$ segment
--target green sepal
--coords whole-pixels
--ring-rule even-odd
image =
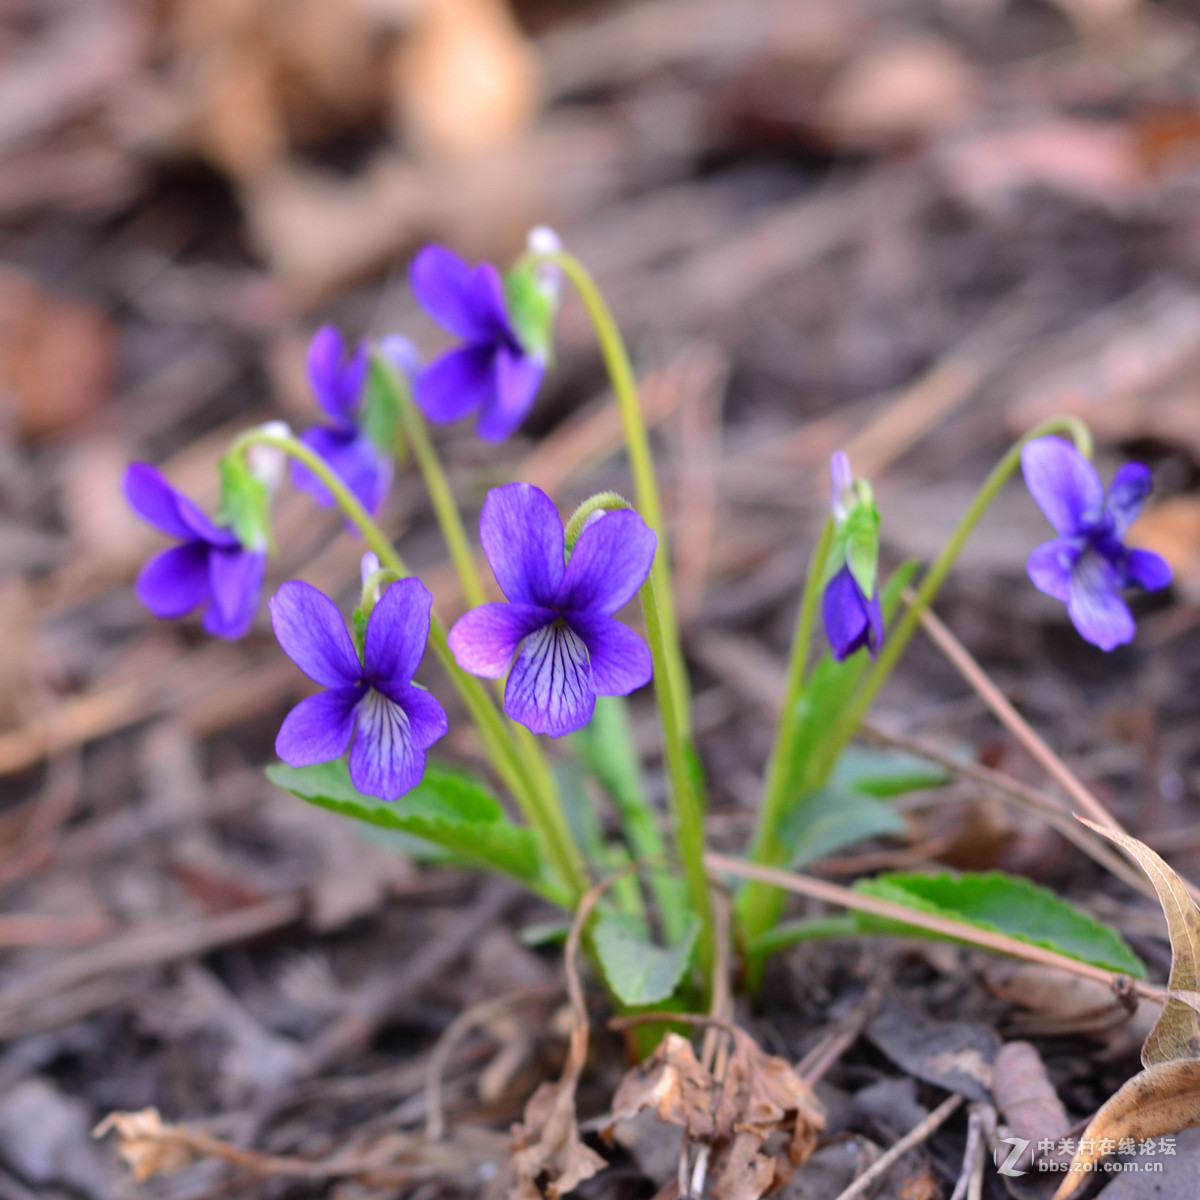
[[[380,354],[371,354],[368,375],[362,409],[361,424],[372,444],[383,453],[397,456],[403,448],[400,430],[400,401],[396,394],[397,387],[409,387],[409,382],[400,371],[382,362]]]
[[[860,501],[849,513],[839,532],[844,543],[844,561],[868,601],[874,596],[877,585],[877,568],[879,545],[879,512],[873,500]]]
[[[519,263],[505,273],[503,279],[506,307],[510,321],[524,350],[548,365],[553,362],[553,337],[556,306],[540,285],[537,277],[538,263]]]
[[[251,550],[259,550],[272,545],[269,512],[270,497],[265,483],[250,472],[245,456],[241,454],[230,454],[219,461],[220,499],[216,523],[232,530],[244,547]]]
[[[352,617],[351,627],[354,641],[360,660],[365,656],[365,640],[367,623],[368,619],[361,605],[355,608]]]

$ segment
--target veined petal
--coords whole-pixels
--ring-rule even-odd
[[[1172,579],[1172,570],[1168,563],[1159,555],[1150,551],[1138,548],[1129,548],[1126,562],[1126,585],[1139,587],[1147,591],[1154,591],[1168,586]]]
[[[366,434],[355,427],[348,429],[337,429],[326,426],[315,426],[304,432],[300,440],[318,454],[372,515],[377,511],[390,485],[392,470],[390,457],[377,449]],[[324,484],[303,464],[292,461],[292,477],[294,485],[308,492],[322,507],[333,507],[336,502]]]
[[[1056,538],[1039,546],[1031,553],[1027,563],[1027,573],[1037,589],[1065,603],[1069,600],[1071,570],[1080,552],[1077,541],[1067,538]]]
[[[185,615],[207,599],[210,593],[209,570],[209,547],[202,542],[193,541],[183,545],[170,548],[151,558],[144,566],[135,585],[136,594],[143,604],[155,615],[161,618],[175,618]]]
[[[448,424],[460,419],[476,409],[489,407],[495,403],[496,385],[494,359],[496,350],[490,343],[472,343],[446,352],[418,373],[413,384],[414,396],[423,413],[436,424]]]
[[[843,567],[830,581],[825,590],[822,609],[826,633],[834,660],[841,661],[868,643],[871,630],[871,615],[868,610],[868,603],[848,567]]]
[[[358,685],[362,677],[362,670],[352,641],[340,613],[332,600],[308,583],[294,580],[282,584],[268,604],[272,625],[282,649],[303,672],[316,682],[331,688]]]
[[[416,744],[412,734],[411,720],[403,707],[375,688],[370,688],[358,705],[358,724],[349,760],[349,769],[352,782],[359,791],[389,801],[396,799],[416,786],[423,774],[425,766],[425,751]]]
[[[249,551],[239,547],[234,549],[214,548],[209,555],[209,572],[213,600],[204,618],[204,628],[214,635],[231,639],[239,638],[249,630],[257,610],[260,590],[265,569],[266,556],[264,551]]]
[[[1107,497],[1106,508],[1112,518],[1116,536],[1122,537],[1138,516],[1145,499],[1153,488],[1153,476],[1149,467],[1139,462],[1129,462],[1122,465],[1115,474]]]
[[[569,624],[583,640],[587,648],[592,672],[593,690],[598,695],[626,695],[648,683],[653,673],[652,660],[649,648],[640,636],[613,617],[594,613],[572,613],[568,617]]]
[[[410,269],[410,284],[418,300],[432,318],[450,332],[467,341],[482,342],[504,337],[508,327],[501,283],[495,268],[487,263],[473,269],[461,258],[443,246],[430,245],[415,256]]]
[[[289,712],[278,733],[275,745],[277,755],[290,766],[301,767],[330,761],[342,755],[349,744],[354,725],[355,709],[368,689],[362,686],[335,688],[303,700]]]
[[[535,630],[551,623],[557,618],[554,611],[537,606],[521,604],[494,603],[482,605],[464,614],[449,631],[448,644],[459,667],[472,674],[486,678],[502,678],[508,669],[519,642]]]
[[[545,493],[529,483],[516,482],[492,490],[485,499],[480,518],[480,536],[485,555],[505,596],[514,603],[553,606],[565,573],[563,524],[553,503]]]
[[[582,728],[590,719],[594,710],[595,696],[588,652],[584,641],[562,621],[543,627],[526,637],[519,647],[505,690],[505,713],[533,732],[561,736]]]
[[[502,346],[494,354],[495,383],[491,402],[484,405],[477,426],[477,432],[482,439],[494,442],[503,441],[517,429],[528,414],[544,375],[544,363],[532,356]]]
[[[1089,549],[1079,556],[1071,573],[1068,612],[1078,632],[1088,641],[1107,651],[1132,640],[1136,629],[1132,614],[1120,595],[1114,569],[1103,557]]]
[[[409,719],[411,740],[418,749],[427,749],[447,734],[449,728],[447,716],[439,701],[427,690],[414,684],[391,682],[377,685],[376,690],[380,691],[389,699],[402,707]]]
[[[417,578],[405,578],[389,584],[372,610],[366,626],[363,661],[367,678],[374,683],[389,681],[406,684],[412,678],[424,654],[429,635],[432,594]]]
[[[580,611],[585,610],[611,615],[629,601],[646,580],[653,562],[657,541],[656,535],[636,512],[629,510],[609,511],[587,523],[575,545],[556,599],[557,605],[563,609]]]
[[[1102,518],[1104,510],[1104,495],[1102,486],[1094,467],[1075,447],[1059,437],[1047,436],[1030,441],[1022,450],[1021,459],[1025,481],[1034,499],[1059,534],[1067,536],[1083,532]]]

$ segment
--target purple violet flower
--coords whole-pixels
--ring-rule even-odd
[[[432,319],[465,343],[439,356],[416,377],[414,391],[418,404],[429,419],[438,424],[451,423],[479,409],[477,432],[482,439],[498,442],[510,436],[526,417],[545,372],[544,361],[523,347],[508,313],[500,272],[489,262],[472,267],[445,247],[428,246],[413,261],[410,274],[413,291]]]
[[[1132,640],[1136,629],[1133,617],[1120,593],[1123,588],[1139,587],[1152,592],[1171,583],[1171,568],[1158,554],[1125,546],[1123,539],[1152,487],[1152,473],[1146,465],[1134,462],[1124,464],[1115,474],[1107,496],[1093,465],[1073,446],[1059,437],[1047,436],[1030,441],[1021,452],[1022,469],[1030,493],[1060,536],[1034,549],[1026,568],[1037,589],[1066,603],[1069,616],[1082,637],[1107,651]]]
[[[336,605],[318,589],[300,580],[284,583],[269,602],[272,625],[282,649],[306,675],[329,690],[301,701],[286,717],[276,739],[276,752],[289,766],[300,767],[329,761],[343,755],[354,738],[349,760],[350,778],[359,791],[391,802],[418,785],[425,770],[425,751],[449,731],[443,707],[428,691],[410,682],[424,654],[430,627],[431,593],[415,578],[406,578],[389,585],[367,619],[361,660]]]
[[[550,498],[532,484],[517,482],[491,491],[484,503],[480,523],[482,547],[508,603],[489,603],[466,613],[452,628],[448,642],[460,667],[480,677],[500,678],[509,670],[504,703],[506,714],[533,732],[561,736],[584,727],[592,716],[596,695],[625,695],[649,682],[653,670],[649,650],[642,639],[613,616],[638,591],[648,575],[656,548],[656,535],[635,512],[625,510],[601,513],[588,520],[566,564],[563,524]]]
[[[848,566],[844,565],[833,577],[826,587],[823,598],[823,619],[833,658],[840,662],[865,646],[871,657],[875,657],[884,637],[884,626],[880,599],[877,587],[869,601]]]
[[[138,462],[127,467],[123,485],[126,498],[136,513],[153,527],[184,543],[161,552],[146,563],[134,586],[140,601],[159,618],[178,618],[204,604],[203,628],[210,633],[226,639],[237,639],[247,633],[256,612],[265,565],[265,548],[247,549],[231,530],[216,525],[197,505],[177,490],[150,464]]]
[[[311,385],[320,405],[333,424],[313,426],[300,439],[323,459],[372,515],[377,511],[391,483],[393,461],[391,455],[377,447],[359,423],[369,368],[369,357],[365,343],[359,343],[349,355],[342,334],[333,326],[325,325],[314,335],[308,351],[308,371]],[[334,507],[334,498],[316,476],[301,463],[292,462],[292,477],[295,485],[310,493],[322,507]]]

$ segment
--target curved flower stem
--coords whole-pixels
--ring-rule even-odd
[[[459,668],[448,646],[446,629],[434,614],[431,618],[429,643],[458,691],[477,728],[491,762],[543,842],[548,859],[567,890],[567,903],[572,906],[589,886],[581,858],[557,805],[546,806],[541,790],[536,787],[496,707],[479,681]],[[252,429],[235,440],[229,453],[238,455],[253,445],[270,445],[307,467],[328,489],[347,520],[359,530],[369,548],[378,556],[381,565],[407,577],[411,573],[386,536],[358,500],[322,458],[300,440]]]
[[[822,778],[833,767],[845,746],[850,741],[878,692],[894,668],[920,622],[922,613],[931,605],[964,545],[989,506],[1020,465],[1021,452],[1026,444],[1038,438],[1057,433],[1069,434],[1082,454],[1090,459],[1094,448],[1090,430],[1078,417],[1058,416],[1045,421],[1016,441],[992,470],[944,547],[923,578],[913,600],[888,638],[853,702],[843,714],[828,741],[817,778]]]
[[[430,436],[427,424],[415,402],[408,381],[383,354],[376,350],[372,353],[373,363],[391,391],[396,403],[401,428],[413,450],[466,602],[471,609],[486,604],[487,598],[461,517],[440,458]],[[548,810],[561,811],[553,776],[537,738],[522,726],[506,718],[505,722],[534,785],[540,792],[539,802]],[[563,835],[575,846],[564,820],[560,820]],[[579,870],[586,878],[582,857],[576,850]],[[504,684],[498,684],[501,698]]]
[[[941,552],[926,573],[911,604],[889,636],[858,693],[837,722],[824,745],[821,758],[807,775],[809,786],[820,786],[829,776],[844,749],[854,735],[874,699],[895,666],[962,549],[987,508],[1019,466],[1021,450],[1032,439],[1060,432],[1069,434],[1083,455],[1092,456],[1092,438],[1085,424],[1076,417],[1062,416],[1045,421],[1013,444],[986,479]],[[797,667],[794,645],[788,688],[775,755],[771,762],[763,811],[751,852],[754,861],[775,867],[778,863],[779,848],[776,836],[788,785],[787,759],[780,760],[785,725],[795,722],[797,701],[802,694],[803,666]],[[761,945],[781,910],[784,894],[761,877],[750,882],[739,898],[740,934],[752,947]],[[811,605],[806,636],[811,632],[820,567],[814,554],[814,567],[806,582],[805,599]],[[749,950],[745,970],[752,989],[761,975],[764,951]],[[797,637],[805,618],[805,605],[802,601]]]
[[[665,678],[672,693],[681,738],[691,738],[690,697],[675,608],[661,500],[647,431],[639,400],[635,375],[623,340],[611,310],[588,270],[571,254],[560,252],[552,254],[530,254],[527,259],[555,264],[569,278],[589,314],[620,411],[639,512],[656,533],[659,547],[652,569],[663,630]]]

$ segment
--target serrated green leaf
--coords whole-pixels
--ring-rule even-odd
[[[669,946],[660,946],[651,941],[644,923],[627,913],[609,911],[598,914],[592,930],[592,940],[607,982],[623,1004],[634,1006],[651,1005],[663,1001],[672,995],[684,976],[700,931],[700,920],[693,914],[689,914],[683,937]]]
[[[470,774],[434,765],[428,765],[422,783],[394,803],[361,794],[353,787],[345,760],[335,761],[297,769],[278,763],[265,769],[270,782],[310,803],[386,829],[400,830],[445,848],[460,860],[506,873],[528,884],[538,880],[542,874],[538,844],[532,831],[515,825],[505,817],[499,802]]]
[[[925,912],[956,918],[982,929],[998,932],[1088,963],[1141,978],[1145,977],[1145,967],[1119,934],[1032,881],[998,871],[952,874],[891,873],[855,883],[855,890]],[[923,935],[920,930],[858,913],[863,929]]]
[[[897,751],[850,746],[843,752],[831,776],[830,784],[861,795],[885,799],[918,790],[946,785],[953,780],[951,774],[943,768],[918,757]]]
[[[797,870],[854,843],[871,837],[905,832],[905,823],[888,805],[875,798],[832,785],[811,793],[797,806],[787,813],[779,828],[779,839],[789,852],[788,866]]]

